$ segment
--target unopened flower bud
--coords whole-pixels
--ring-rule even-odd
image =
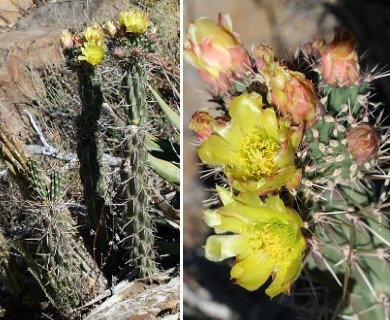
[[[225,92],[229,90],[234,80],[242,78],[246,72],[250,70],[251,63],[246,50],[237,38],[237,34],[233,32],[231,19],[229,15],[220,13],[218,24],[214,21],[208,18],[201,18],[193,22],[189,27],[187,38],[184,45],[184,56],[187,61],[197,68],[200,76],[210,85],[215,89]]]
[[[357,44],[355,39],[347,32],[341,28],[336,28],[334,39],[330,44],[326,45],[322,53],[321,62],[321,71],[324,78],[328,84],[332,85],[348,87],[359,82],[361,77],[360,68],[358,61],[358,54],[356,48]]]
[[[115,47],[114,54],[113,53],[114,57],[118,58],[119,59],[123,58],[125,56],[125,52],[123,48],[117,47],[116,49]]]
[[[112,38],[114,38],[118,31],[117,27],[116,26],[112,21],[108,21],[107,23],[106,21],[104,28],[107,34]]]
[[[283,67],[275,67],[269,81],[271,101],[277,106],[282,115],[290,115],[296,123],[305,123],[307,129],[308,128],[315,124],[322,113],[322,106],[318,98],[315,93],[313,86],[310,80],[306,79],[305,75],[299,72],[295,72]]]
[[[210,123],[212,120],[212,118],[208,112],[206,111],[201,110],[194,113],[190,122],[189,127],[190,129],[195,130],[197,134],[201,142],[202,142],[208,138],[212,133],[211,126],[210,128]]]
[[[60,36],[60,43],[62,48],[64,49],[68,49],[73,47],[73,40],[71,32],[68,30],[64,30]]]
[[[358,165],[362,165],[372,159],[377,155],[379,149],[380,143],[380,137],[378,133],[372,125],[366,124],[362,124],[347,131],[346,136],[347,141],[346,148],[347,150]]]

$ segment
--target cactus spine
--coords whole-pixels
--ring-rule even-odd
[[[2,232],[0,232],[0,278],[7,290],[17,297],[22,298],[23,288],[24,290],[23,283],[19,269],[14,258],[11,253],[12,248],[8,240],[4,236]]]
[[[319,267],[325,274],[332,275],[341,286],[337,289],[339,301],[336,302],[335,314],[362,319],[383,319],[388,311],[387,306],[390,289],[388,282],[383,280],[390,276],[386,251],[390,243],[389,225],[379,208],[379,198],[375,193],[375,186],[367,175],[367,169],[375,170],[374,166],[380,163],[380,158],[362,166],[358,166],[346,149],[346,132],[357,125],[372,120],[367,111],[368,102],[367,82],[359,86],[355,85],[345,88],[338,88],[325,85],[321,91],[326,100],[324,106],[326,116],[307,132],[302,147],[302,156],[299,161],[305,169],[302,179],[301,193],[307,202],[307,220],[312,227],[313,237],[309,240],[314,250],[308,262],[308,267],[312,271]]]
[[[126,235],[128,236],[127,246],[130,251],[130,255],[131,263],[140,277],[147,277],[155,271],[156,267],[154,260],[155,256],[153,248],[154,243],[153,222],[148,210],[147,177],[145,169],[147,158],[147,149],[145,143],[145,130],[144,126],[146,122],[147,112],[146,94],[145,90],[146,82],[146,75],[140,64],[134,64],[129,71],[126,79],[127,93],[127,103],[125,110],[129,132],[123,153],[123,161],[121,171],[122,181],[124,184],[123,197],[125,204],[125,219],[127,222],[125,226]]]

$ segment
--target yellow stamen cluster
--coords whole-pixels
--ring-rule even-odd
[[[240,150],[239,154],[240,158],[240,162],[245,169],[246,179],[257,180],[265,176],[269,176],[275,173],[279,169],[274,159],[280,149],[280,145],[268,137],[264,137],[257,128],[253,132],[244,137],[240,144]]]
[[[246,230],[243,234],[254,251],[258,251],[262,250],[267,252],[271,257],[277,261],[281,261],[285,257],[288,255],[292,248],[292,244],[294,244],[294,235],[293,231],[290,226],[279,223],[273,222],[275,223],[253,223],[247,226]]]

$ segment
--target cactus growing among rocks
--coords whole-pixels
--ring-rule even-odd
[[[96,24],[78,35],[65,31],[61,37],[61,41],[69,66],[77,72],[80,85],[80,95],[83,107],[79,123],[79,144],[80,174],[84,187],[84,193],[88,207],[91,229],[96,231],[96,250],[104,256],[97,258],[107,266],[113,263],[104,259],[117,254],[113,248],[124,249],[130,256],[129,263],[140,277],[149,276],[156,271],[154,241],[154,223],[149,211],[147,173],[148,165],[164,176],[164,172],[159,161],[165,162],[168,170],[172,169],[172,164],[165,160],[157,159],[150,154],[147,144],[148,124],[146,120],[148,111],[147,94],[148,80],[147,60],[152,59],[156,46],[154,40],[156,35],[149,19],[143,12],[135,9],[121,12],[117,22],[109,21],[102,26]],[[111,136],[110,143],[116,154],[121,155],[121,190],[120,194],[109,196],[107,192],[107,181],[115,179],[109,172],[104,172],[106,167],[103,158],[103,144],[109,141],[104,139],[104,135]],[[103,110],[110,113],[115,121],[115,125],[104,126]],[[99,51],[87,52],[93,44],[103,49]],[[118,77],[107,79],[105,68]],[[109,206],[110,199],[123,203]],[[175,176],[173,183],[179,182]],[[119,217],[115,222],[114,214]],[[165,177],[173,176],[169,172]],[[118,242],[117,238],[124,238]]]
[[[163,42],[171,36],[160,32],[146,14],[138,10],[128,10],[121,13],[118,20],[87,26],[80,32],[66,31],[59,37],[66,59],[66,67],[47,67],[44,80],[46,86],[25,111],[36,134],[27,137],[10,124],[0,123],[1,172],[0,177],[1,209],[3,213],[0,220],[0,282],[7,287],[7,293],[15,296],[24,307],[46,312],[54,317],[80,318],[108,296],[114,295],[115,287],[119,282],[122,289],[136,276],[144,278],[158,276],[159,281],[167,281],[166,273],[177,277],[178,255],[179,239],[178,188],[180,184],[178,132],[172,123],[178,124],[178,114],[169,109],[179,104],[179,94],[175,88],[179,84],[178,60],[172,62],[166,57],[175,51],[172,46]],[[168,9],[178,5],[174,0],[148,9],[153,20]],[[176,25],[161,19],[156,26],[165,26],[178,37]],[[39,145],[26,145],[22,140],[32,144],[39,140]],[[13,304],[6,312],[15,313]],[[148,306],[148,302],[140,301],[140,305]]]
[[[224,207],[204,211],[204,221],[218,233],[230,232],[234,235],[210,236],[205,246],[206,258],[215,261],[237,256],[230,275],[236,283],[251,291],[260,287],[269,278],[256,267],[272,258],[273,264],[269,266],[273,281],[266,293],[272,297],[281,293],[291,294],[294,283],[304,267],[311,280],[324,284],[329,292],[327,314],[346,319],[388,319],[390,287],[386,281],[389,271],[390,229],[384,212],[388,195],[388,133],[382,125],[383,112],[380,105],[371,102],[371,83],[378,75],[362,72],[359,63],[355,40],[346,30],[336,29],[334,41],[327,44],[321,39],[305,45],[291,61],[283,61],[276,58],[268,45],[258,45],[249,59],[245,53],[239,59],[245,66],[238,75],[230,70],[241,63],[230,64],[230,60],[219,61],[213,53],[222,47],[228,48],[232,40],[217,36],[221,32],[211,20],[203,18],[191,24],[184,50],[185,58],[198,69],[204,79],[204,65],[211,66],[207,74],[219,74],[219,85],[205,79],[211,87],[212,101],[218,103],[219,114],[213,117],[205,110],[194,113],[190,126],[199,136],[199,156],[203,163],[214,166],[213,172],[225,172],[224,184],[230,186],[230,191],[216,187]],[[294,209],[299,215],[295,223],[291,220],[273,224],[272,233],[265,226],[285,212],[284,206]],[[298,220],[301,229],[295,232],[296,239],[305,238],[305,245],[296,247],[289,231],[282,226],[284,222],[293,229]],[[236,37],[228,15],[220,15],[218,25],[229,25],[229,36]],[[265,209],[275,196],[280,197],[282,206]],[[379,193],[373,179],[382,179],[382,188]],[[286,252],[283,257],[275,254],[274,246]],[[296,262],[295,249],[299,251],[301,265]],[[215,43],[214,38],[220,39],[223,43]],[[228,78],[221,81],[221,74]],[[314,288],[311,295],[317,296]]]

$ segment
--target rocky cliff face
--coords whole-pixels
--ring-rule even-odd
[[[46,67],[60,64],[62,60],[58,39],[59,34],[66,28],[76,28],[89,21],[108,18],[116,14],[122,6],[119,1],[104,0],[82,1],[75,0],[71,1],[23,0],[1,0],[0,5],[0,120],[9,122],[16,128],[21,128],[20,109],[24,103],[31,101],[43,85],[42,76],[42,70]]]

